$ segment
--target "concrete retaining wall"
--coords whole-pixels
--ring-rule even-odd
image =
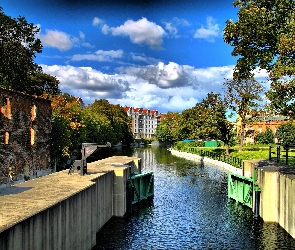
[[[223,169],[230,172],[242,175],[242,169],[237,168],[227,163],[219,161],[204,157],[195,154],[184,152],[179,151],[171,149],[170,150],[171,154],[175,155],[176,156],[184,158],[192,161],[201,162],[207,163]]]
[[[63,171],[18,184],[14,186],[0,189],[0,250],[53,250],[57,249],[62,250],[72,250],[91,249],[96,243],[96,234],[109,219],[113,216],[124,216],[128,209],[128,202],[127,181],[131,172],[131,167],[140,169],[140,158],[123,158],[125,159],[114,158],[112,166],[112,159],[108,158],[108,163],[100,161],[91,164],[88,169],[89,174],[82,176],[78,173],[68,174],[68,171]]]

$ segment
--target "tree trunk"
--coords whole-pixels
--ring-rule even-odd
[[[230,153],[230,149],[229,144],[224,145],[226,146],[226,154],[228,157]]]
[[[244,122],[243,124],[242,122],[240,134],[240,139],[239,152],[242,152],[244,140],[245,130],[244,132],[245,126]]]

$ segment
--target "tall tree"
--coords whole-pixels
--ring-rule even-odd
[[[239,133],[240,137],[240,143],[239,150],[241,153],[243,145],[245,133],[245,127],[248,121],[249,117],[254,117],[259,106],[259,101],[262,101],[262,94],[264,90],[263,86],[257,81],[252,78],[247,80],[225,80],[224,84],[225,90],[225,100],[229,108],[238,115],[238,119],[240,123]]]
[[[161,142],[173,142],[179,139],[178,130],[178,123],[179,113],[177,112],[168,112],[161,120],[159,125],[157,126],[155,134],[156,139]]]
[[[54,96],[60,93],[59,86],[59,81],[54,77],[47,74],[43,73],[42,68],[34,62],[37,53],[42,53],[42,45],[40,40],[36,36],[39,32],[39,28],[32,23],[28,23],[25,17],[12,18],[4,13],[2,7],[0,7],[0,86],[6,88],[10,88],[14,90],[24,92],[28,94],[41,96],[44,93]]]
[[[95,100],[88,108],[93,112],[101,116],[105,116],[110,122],[112,127],[115,132],[115,136],[116,136],[114,143],[116,144],[117,143],[122,142],[122,144],[128,145],[133,141],[133,137],[132,132],[130,127],[130,123],[131,121],[124,109],[124,108],[119,105],[115,105],[111,104],[106,100],[105,99],[101,99],[99,100]]]
[[[42,96],[44,94],[48,95],[52,97],[57,95],[61,93],[59,87],[59,80],[55,77],[41,72],[37,72],[31,75],[30,75],[28,81],[29,79],[30,86],[27,92],[30,94],[34,94],[38,96]]]
[[[20,16],[16,18],[12,18],[4,14],[2,7],[0,7],[0,34],[1,64],[0,73],[1,77],[0,82],[1,86],[5,87],[9,87],[13,89],[30,93],[30,85],[29,76],[37,72],[42,72],[40,67],[33,61],[35,57],[35,53],[39,53],[42,51],[42,47],[40,39],[36,38],[36,34],[39,32],[39,28],[31,23],[28,23],[25,18]]]
[[[271,82],[271,89],[267,95],[272,102],[274,108],[282,113],[286,114],[291,110],[295,115],[295,106],[294,102],[295,86],[294,80],[295,66],[294,57],[295,59],[295,44],[294,40],[295,30],[295,0],[237,0],[232,5],[239,8],[237,21],[227,20],[224,32],[224,41],[234,47],[232,55],[239,57],[234,70],[234,79],[239,80],[244,80],[253,77],[253,71],[257,68],[266,69],[269,74]]]

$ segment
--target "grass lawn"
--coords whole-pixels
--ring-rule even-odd
[[[239,146],[235,146],[230,148],[230,156],[232,157],[236,157],[242,160],[246,160],[265,159],[269,159],[269,147],[270,145],[244,145],[243,148],[242,152],[239,152]],[[221,153],[225,154],[225,147],[194,147],[201,150],[214,152],[217,153]],[[290,166],[294,166],[295,168],[295,149],[291,149],[288,153],[288,165]],[[286,163],[286,151],[282,148],[284,147],[279,147],[281,148],[280,161],[283,165]],[[277,145],[272,145],[274,147],[271,152],[276,152],[276,149]],[[276,157],[276,154],[272,154],[273,157]]]

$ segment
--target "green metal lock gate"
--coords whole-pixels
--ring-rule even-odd
[[[153,172],[148,172],[150,173],[146,173],[134,175],[129,178],[129,185],[131,188],[132,200],[132,204],[134,204],[154,195],[154,176]]]

